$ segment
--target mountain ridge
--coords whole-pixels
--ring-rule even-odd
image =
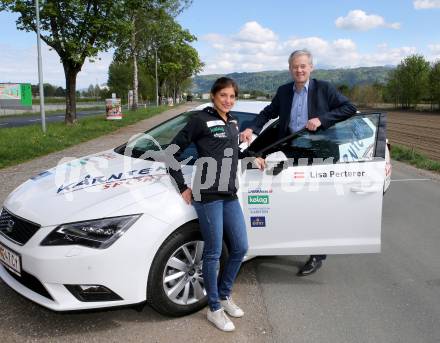
[[[208,93],[214,81],[221,76],[226,76],[235,80],[238,84],[241,91],[257,91],[268,94],[274,94],[279,86],[291,81],[291,77],[288,70],[249,72],[236,72],[225,74],[218,74],[200,75],[196,76],[192,79],[193,83],[192,90],[193,93]],[[356,85],[373,84],[375,83],[386,84],[389,73],[396,67],[388,66],[378,66],[374,67],[339,68],[335,69],[315,69],[310,77],[331,82],[336,86],[345,85],[351,88]]]

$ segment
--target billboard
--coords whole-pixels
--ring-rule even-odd
[[[110,99],[106,99],[106,119],[109,120],[117,120],[122,119],[121,106],[121,99],[117,98],[112,98]]]
[[[32,106],[32,97],[31,84],[24,84],[4,83],[0,83],[0,108],[11,109],[30,109]]]

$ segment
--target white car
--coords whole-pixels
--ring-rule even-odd
[[[131,138],[128,143],[114,149],[60,164],[28,180],[11,193],[4,203],[0,218],[0,276],[6,284],[25,297],[47,308],[58,311],[91,309],[147,302],[161,313],[177,316],[197,311],[207,303],[201,270],[203,245],[195,210],[181,198],[160,159],[172,139],[194,113],[190,110],[144,133]],[[249,147],[241,145],[243,156],[239,163],[239,197],[247,224],[249,245],[248,256],[377,253],[381,246],[381,219],[383,194],[389,184],[390,167],[385,135],[385,116],[380,113],[360,114],[326,129],[313,133],[305,130],[281,140],[277,137],[277,120],[271,121]],[[237,102],[233,110],[243,130],[267,102]],[[186,149],[182,160],[189,156],[183,169],[188,184],[194,176],[196,151],[193,145]],[[256,170],[251,159],[245,156],[256,154],[266,156],[267,166],[265,171]],[[225,240],[222,259],[226,257],[228,244]]]

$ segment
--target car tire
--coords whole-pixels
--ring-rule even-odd
[[[164,315],[177,317],[187,315],[197,311],[201,309],[207,305],[207,300],[206,291],[203,285],[203,277],[201,272],[202,266],[202,262],[203,240],[200,231],[198,222],[192,222],[186,224],[177,230],[166,239],[157,252],[152,264],[148,278],[147,295],[147,301],[155,310]],[[220,274],[227,258],[227,248],[224,242],[220,260]]]

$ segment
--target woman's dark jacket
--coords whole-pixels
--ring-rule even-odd
[[[186,148],[194,141],[198,152],[197,171],[194,180],[192,192],[195,200],[205,202],[222,199],[225,200],[237,198],[236,194],[238,186],[236,183],[236,179],[238,160],[238,142],[239,128],[237,119],[228,113],[226,123],[213,107],[208,107],[196,113],[195,113],[183,129],[177,135],[170,144],[176,144],[180,148],[175,155],[177,159]],[[169,172],[174,179],[180,192],[184,191],[188,188],[185,183],[181,170],[175,170],[170,167]]]

